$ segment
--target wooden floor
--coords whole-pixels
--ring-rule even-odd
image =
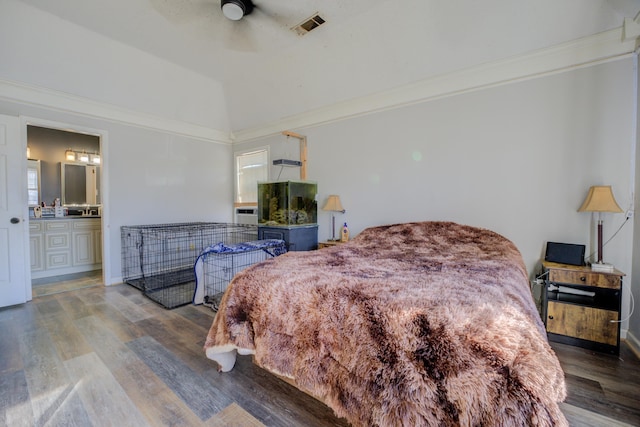
[[[250,357],[240,357],[233,371],[223,374],[217,372],[216,365],[204,356],[202,346],[214,314],[209,308],[189,305],[169,310],[156,304],[128,284],[108,287],[99,286],[38,297],[26,304],[0,309],[0,426],[86,426],[90,425],[137,426],[320,426],[347,425],[343,420],[335,418],[327,407],[252,364]],[[572,426],[640,426],[640,363],[625,345],[620,358],[553,343],[566,374],[569,395],[562,407]]]
[[[72,291],[88,287],[99,286],[103,285],[102,269],[86,272],[56,276],[32,280],[32,293],[34,298],[58,293]]]

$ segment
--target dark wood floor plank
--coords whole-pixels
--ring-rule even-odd
[[[138,321],[153,317],[153,314],[147,312],[138,305],[118,292],[107,292],[105,295],[105,301],[109,303],[109,305],[113,307],[117,310],[126,318],[131,322],[134,323]]]
[[[176,308],[174,311],[183,317],[198,325],[207,331],[209,330],[213,322],[216,313],[208,307],[203,306],[205,305],[195,306],[191,304]]]
[[[19,371],[7,372],[0,374],[0,427],[9,427],[21,425],[34,425],[34,418],[29,395],[25,374],[23,370],[17,370]]]
[[[568,392],[566,403],[576,408],[587,411],[592,414],[601,416],[632,425],[640,425],[640,365],[635,357],[629,357],[625,359],[612,355],[600,353],[558,343],[551,343],[561,362],[565,375]]]
[[[180,356],[185,363],[192,369],[197,372],[202,372],[211,368],[211,365],[204,355],[203,343],[202,338],[206,336],[206,332],[202,330],[187,320],[178,316],[167,313],[159,315],[151,319],[146,319],[137,323],[137,324],[145,333],[153,338],[175,354]]]
[[[159,377],[200,417],[203,421],[208,419],[234,402],[229,397],[212,388],[207,381],[184,364],[174,355],[152,338],[146,336],[127,343],[127,346],[135,352],[151,369]]]
[[[637,424],[629,424],[603,415],[597,414],[586,409],[580,408],[566,403],[562,403],[561,408],[571,427],[637,427]]]

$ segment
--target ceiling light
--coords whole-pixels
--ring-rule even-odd
[[[221,6],[223,14],[228,19],[236,21],[242,19],[243,16],[250,14],[253,9],[253,3],[249,0],[222,0]]]

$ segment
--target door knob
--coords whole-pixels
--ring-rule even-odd
[[[20,219],[16,217],[14,217],[10,219],[10,223],[13,224],[18,224],[20,221]]]

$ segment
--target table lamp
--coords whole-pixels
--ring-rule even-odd
[[[603,223],[602,212],[620,213],[624,212],[617,203],[613,195],[611,186],[591,186],[587,195],[582,205],[577,212],[592,212],[598,214],[597,227],[597,265],[592,264],[592,269],[597,269],[601,266],[608,266],[603,261]],[[610,266],[611,271],[613,266]]]
[[[329,195],[327,200],[325,204],[322,209],[326,211],[338,212],[345,213],[346,211],[342,206],[339,195]],[[335,237],[335,215],[336,214],[332,213],[332,241],[338,241]]]

